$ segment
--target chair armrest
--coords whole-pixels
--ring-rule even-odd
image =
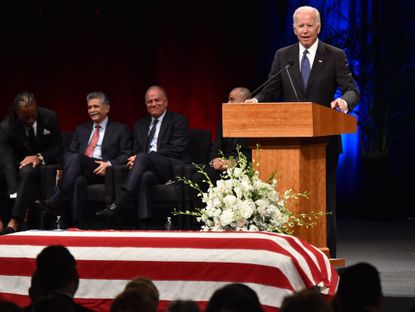
[[[184,177],[184,169],[186,165],[182,164],[181,165],[177,165],[173,167],[173,172],[174,180],[178,181],[177,180],[177,178],[180,177]]]

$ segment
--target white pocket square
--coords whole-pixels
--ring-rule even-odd
[[[43,135],[49,135],[51,132],[49,130],[45,129],[43,131]]]

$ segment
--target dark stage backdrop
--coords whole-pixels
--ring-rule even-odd
[[[226,102],[229,89],[239,85],[254,89],[266,80],[275,50],[296,41],[292,28],[292,14],[296,7],[307,4],[317,7],[322,14],[322,39],[345,49],[362,93],[362,100],[356,110],[359,121],[359,134],[343,138],[346,147],[339,173],[340,198],[344,211],[354,212],[363,206],[368,207],[370,213],[378,213],[380,205],[386,215],[391,201],[383,198],[389,194],[396,194],[391,203],[412,211],[413,205],[406,205],[404,192],[409,194],[412,188],[401,181],[407,176],[415,174],[413,162],[414,150],[414,106],[411,101],[414,78],[414,22],[415,6],[412,1],[323,1],[236,1],[232,0],[166,1],[31,0],[2,1],[0,8],[0,115],[4,116],[15,95],[24,90],[34,92],[40,105],[57,110],[62,130],[72,130],[78,124],[87,120],[85,95],[99,89],[112,99],[111,117],[132,126],[135,120],[145,115],[144,92],[150,85],[159,84],[166,88],[169,96],[169,109],[186,115],[194,128],[207,128],[215,132],[220,115],[221,103]],[[368,194],[386,194],[376,203],[363,203]]]
[[[265,79],[267,73],[258,71],[257,55],[262,54],[265,59],[269,53],[268,49],[258,49],[258,42],[265,41],[260,35],[265,23],[261,18],[263,7],[237,3],[216,3],[209,1],[182,2],[170,1],[31,1],[25,1],[12,7],[8,6],[2,9],[1,34],[2,47],[0,52],[1,74],[0,98],[2,116],[17,93],[28,89],[37,96],[39,104],[56,110],[59,114],[62,129],[69,130],[81,122],[87,120],[85,95],[90,91],[99,90],[107,93],[112,101],[111,116],[130,125],[145,114],[144,93],[151,84],[159,84],[166,88],[169,96],[169,109],[188,116],[191,127],[216,129],[221,103],[227,101],[228,90],[236,85],[255,86],[256,79]]]

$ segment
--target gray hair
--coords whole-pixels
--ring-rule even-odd
[[[147,89],[147,90],[145,94],[145,102],[147,99],[147,95],[150,90],[155,89],[159,90],[162,96],[163,97],[167,100],[168,99],[167,94],[164,88],[158,85],[153,85],[151,86]]]
[[[109,99],[103,92],[95,91],[96,92],[92,92],[87,95],[86,100],[89,101],[93,99],[98,99],[102,101],[105,105],[110,105],[110,101]]]
[[[320,15],[319,11],[315,8],[310,6],[301,6],[296,9],[293,15],[293,24],[295,27],[295,18],[297,14],[301,11],[310,11],[315,13],[316,17],[316,22],[321,25]]]

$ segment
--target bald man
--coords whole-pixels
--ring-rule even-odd
[[[246,139],[238,138],[224,138],[222,128],[222,119],[220,119],[217,129],[215,139],[211,147],[209,157],[210,161],[208,165],[204,170],[208,175],[214,185],[219,178],[222,172],[227,169],[227,167],[230,163],[229,158],[237,159],[238,155],[237,150],[237,145],[241,146],[240,150],[250,162],[251,158],[251,150],[247,145]],[[235,87],[230,92],[228,98],[228,103],[242,103],[250,95],[250,90],[244,87]],[[206,178],[202,174],[195,172],[192,176],[191,180],[199,185],[204,193],[208,188],[208,184],[202,181]],[[201,198],[197,196],[197,191],[191,188],[192,196],[192,202],[193,208],[201,208],[205,205],[201,202]]]

